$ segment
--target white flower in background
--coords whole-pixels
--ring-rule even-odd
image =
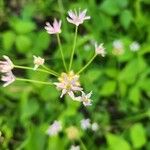
[[[56,82],[54,83],[58,89],[59,90],[63,91],[62,92],[60,97],[62,98],[65,94],[69,94],[71,98],[75,99],[74,98],[74,92],[78,91],[82,91],[82,88],[80,86],[79,77],[80,76],[73,73],[75,72],[71,71],[68,73],[62,73],[60,77],[58,78],[59,82]]]
[[[42,58],[38,56],[37,58],[37,56],[33,56],[34,60],[34,66],[35,64],[34,69],[35,70],[41,65],[43,65],[45,60]]]
[[[120,55],[124,54],[124,46],[121,40],[116,40],[114,41],[113,42],[113,49],[112,53],[115,55]]]
[[[92,122],[91,128],[93,131],[97,131],[99,129],[99,125],[95,122],[93,124]]]
[[[129,46],[131,51],[135,52],[139,50],[140,48],[140,44],[137,42],[135,41],[131,43],[130,46]]]
[[[84,10],[80,12],[80,8],[78,14],[76,10],[74,11],[71,10],[69,11],[68,12],[69,17],[67,17],[67,21],[70,23],[75,24],[77,26],[78,26],[84,22],[84,20],[86,20],[90,19],[90,16],[86,16],[87,9]]]
[[[98,56],[99,53],[102,57],[105,57],[106,54],[105,49],[103,46],[103,43],[99,44],[99,46],[96,42],[95,45],[95,52]]]
[[[72,145],[69,150],[80,150],[80,146],[76,146]]]
[[[85,130],[91,127],[90,119],[83,119],[79,122],[81,123],[81,127],[84,131]]]
[[[49,136],[53,136],[58,134],[62,129],[62,126],[60,122],[56,120],[57,121],[54,121],[52,125],[50,125],[47,131],[47,133]]]
[[[3,76],[2,74],[1,80],[6,83],[3,84],[3,87],[5,87],[9,85],[15,81],[15,77],[11,71],[8,72],[6,72]]]
[[[4,57],[5,61],[0,61],[0,72],[2,73],[6,73],[11,71],[14,67],[13,63],[12,62],[8,56],[3,55],[3,59]]]
[[[45,28],[49,34],[57,34],[61,33],[61,20],[59,21],[58,22],[55,18],[52,26],[49,22],[46,22],[46,24]]]
[[[74,97],[74,100],[78,101],[83,102],[83,104],[84,106],[88,106],[92,105],[91,102],[92,100],[90,98],[92,94],[92,90],[90,93],[86,94],[82,91],[81,90],[82,95],[77,97]]]

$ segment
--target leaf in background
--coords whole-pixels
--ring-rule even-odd
[[[114,80],[110,81],[106,81],[100,90],[100,95],[106,96],[110,96],[111,95],[115,92],[116,88],[116,81],[112,81]]]
[[[135,86],[131,88],[130,89],[129,94],[129,98],[132,103],[136,105],[138,105],[140,102],[140,91],[139,87]]]
[[[106,135],[106,139],[110,150],[131,150],[129,143],[120,136],[113,134],[109,133]]]
[[[133,17],[131,11],[127,10],[125,10],[121,12],[120,18],[120,22],[125,29],[129,29],[128,28],[130,25],[132,21]]]
[[[142,124],[141,123],[137,123],[133,125],[130,129],[130,137],[134,148],[139,148],[143,147],[146,143],[147,139],[146,141],[146,132]]]
[[[2,38],[3,46],[4,50],[8,50],[7,51],[11,50],[14,43],[15,39],[16,36],[14,32],[10,30],[11,31],[7,30],[9,31],[4,32],[2,36],[3,40]]]
[[[20,35],[16,37],[16,44],[15,42],[17,50],[21,53],[25,53],[24,54],[28,52],[26,51],[30,51],[30,50],[32,43],[31,39],[27,36],[23,35]]]

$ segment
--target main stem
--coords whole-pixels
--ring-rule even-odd
[[[50,82],[46,82],[35,80],[28,79],[22,78],[16,78],[17,81],[20,81],[29,82],[41,84],[48,85],[54,85]]]
[[[95,54],[84,67],[79,70],[77,74],[80,74],[82,72],[90,65],[97,55],[98,54]]]
[[[67,72],[67,69],[65,61],[63,52],[61,43],[59,34],[56,34],[59,47],[61,54],[64,67]]]
[[[76,45],[77,37],[78,30],[78,26],[76,26],[75,31],[74,41],[71,55],[69,67],[69,72],[71,70],[73,59],[74,54]]]
[[[50,71],[41,69],[37,69],[36,71],[37,71],[50,74],[55,76],[58,77],[58,74],[55,73]],[[27,70],[32,70],[34,69],[30,67],[22,66],[14,65],[14,68],[24,69]]]

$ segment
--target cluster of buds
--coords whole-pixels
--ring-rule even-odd
[[[31,82],[50,85],[55,85],[57,89],[62,92],[61,93],[60,98],[61,98],[65,95],[69,95],[73,100],[77,101],[82,102],[84,106],[89,106],[93,103],[91,103],[91,98],[92,92],[86,94],[81,86],[79,78],[80,78],[80,73],[84,71],[91,63],[97,55],[102,55],[100,56],[104,57],[106,53],[103,44],[99,44],[95,43],[95,51],[93,57],[89,60],[87,64],[81,68],[78,72],[75,73],[72,68],[73,58],[75,50],[77,38],[78,28],[84,21],[90,19],[90,18],[91,17],[86,15],[87,11],[86,9],[81,11],[80,8],[78,12],[76,10],[72,11],[72,10],[68,11],[68,15],[67,20],[70,23],[75,25],[75,34],[74,39],[73,46],[70,58],[69,66],[66,65],[66,61],[65,61],[62,47],[61,42],[59,35],[60,34],[62,30],[61,29],[62,21],[60,20],[54,19],[54,21],[52,24],[48,22],[46,22],[46,24],[45,28],[48,34],[52,34],[56,35],[58,41],[58,45],[61,53],[62,60],[64,67],[65,71],[61,72],[63,73],[58,73],[44,65],[45,61],[44,59],[39,56],[33,56],[33,59],[34,67],[30,67],[14,65],[8,56],[3,56],[5,60],[6,61],[0,61],[0,71],[2,74],[2,78],[0,79],[6,83],[2,86],[7,86],[16,80],[20,81]],[[56,76],[58,81],[50,82],[41,81],[22,78],[18,78],[13,75],[12,70],[14,68],[23,69],[27,69],[41,72],[48,73],[55,76],[55,78]]]

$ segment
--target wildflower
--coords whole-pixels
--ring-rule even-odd
[[[45,60],[42,58],[38,56],[39,57],[33,56],[34,60],[34,66],[35,64],[34,69],[35,70],[41,65],[43,65]]]
[[[122,55],[124,52],[124,47],[122,41],[118,40],[115,40],[113,43],[113,52],[111,52],[115,55]]]
[[[91,102],[93,100],[90,99],[92,92],[92,90],[90,93],[86,94],[82,91],[81,90],[82,95],[77,97],[75,97],[73,98],[77,101],[83,102],[84,107],[85,106],[89,106],[92,105]]]
[[[70,140],[73,140],[78,139],[79,135],[79,131],[75,126],[71,126],[67,128],[66,131],[67,135]]]
[[[80,150],[80,146],[76,146],[72,145],[69,150]]]
[[[106,54],[105,49],[103,46],[103,43],[102,43],[98,45],[97,44],[96,42],[95,44],[95,53],[98,54],[99,54],[103,57],[105,57]]]
[[[71,71],[68,73],[62,73],[60,77],[58,78],[59,82],[56,82],[54,83],[59,90],[62,90],[61,97],[60,95],[61,99],[65,94],[69,94],[73,99],[74,96],[74,92],[78,91],[82,91],[82,87],[81,89],[79,81],[79,76],[73,73],[75,72]]]
[[[49,22],[46,22],[46,24],[45,28],[49,34],[56,34],[61,33],[61,20],[59,21],[58,22],[55,18],[52,26]]]
[[[99,129],[99,125],[95,122],[93,124],[92,122],[91,128],[93,131],[97,131]]]
[[[8,56],[3,55],[3,59],[4,57],[5,61],[0,61],[0,71],[1,73],[5,73],[10,72],[13,68],[14,66],[12,62]]]
[[[137,42],[135,41],[131,43],[130,46],[129,46],[131,51],[135,52],[139,50],[140,48],[140,44]]]
[[[85,130],[91,127],[90,120],[91,119],[82,119],[80,123],[81,123],[81,127],[84,131]]]
[[[8,72],[3,75],[2,74],[1,80],[5,82],[3,85],[3,87],[5,87],[9,85],[15,81],[15,77],[11,71],[9,72]]]
[[[53,136],[58,134],[62,129],[61,123],[58,121],[54,121],[52,125],[50,126],[49,127],[47,131],[47,133],[49,136]]]
[[[67,17],[67,21],[70,23],[75,24],[77,26],[78,26],[84,22],[84,20],[86,20],[90,19],[90,16],[86,16],[87,9],[84,10],[80,12],[80,8],[78,14],[76,10],[73,12],[72,10],[68,11],[68,13],[69,17]]]

